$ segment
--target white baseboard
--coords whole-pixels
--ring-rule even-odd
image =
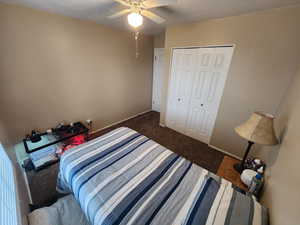
[[[125,121],[136,117],[149,112],[153,110],[152,109],[148,109],[150,110],[147,110],[143,112],[139,113],[124,119],[113,123],[104,127],[98,129],[90,132],[89,134],[94,134],[105,129],[113,126]]]
[[[166,127],[165,124],[161,123],[158,124],[162,127]]]
[[[224,150],[212,145],[208,144],[208,146],[216,150],[226,154],[236,159],[241,160],[242,160],[242,158],[235,155]]]

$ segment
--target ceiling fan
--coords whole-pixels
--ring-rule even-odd
[[[135,28],[140,27],[143,23],[143,16],[159,24],[163,23],[167,20],[148,10],[149,9],[155,8],[157,7],[166,6],[172,4],[177,3],[177,0],[113,0],[125,6],[130,7],[127,9],[125,9],[111,15],[108,18],[114,19],[122,16],[128,14],[127,19],[128,19],[128,23]]]

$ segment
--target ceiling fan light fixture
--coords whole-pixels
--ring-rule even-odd
[[[133,12],[131,13],[127,16],[128,22],[130,25],[136,28],[142,25],[143,23],[143,18],[139,13]]]

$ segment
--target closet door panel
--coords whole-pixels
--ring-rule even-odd
[[[211,68],[211,72],[209,88],[206,101],[207,107],[207,113],[209,114],[208,127],[208,136],[210,137],[212,134],[214,126],[216,120],[219,107],[223,93],[227,76],[231,61],[233,52],[233,47],[219,47],[214,49],[214,56],[212,60]]]
[[[212,133],[218,110],[219,105],[223,91],[231,59],[233,49],[229,47],[218,48],[202,48],[198,49],[197,60],[197,64],[195,67],[195,78],[193,84],[193,91],[191,97],[191,102],[186,131],[186,134],[204,142],[208,143]]]
[[[178,116],[176,126],[177,124],[177,130],[182,133],[185,133],[187,117],[189,109],[190,101],[191,89],[190,84],[192,83],[193,79],[193,68],[194,62],[193,51],[189,50],[184,50],[182,55],[183,57],[180,64],[179,65],[179,71],[177,83],[177,88],[178,92],[176,94],[177,103],[178,107],[177,116]]]
[[[193,74],[193,70],[191,67],[193,64],[192,59],[193,61],[193,56],[191,52],[184,49],[174,49],[173,54],[172,67],[170,84],[168,101],[167,118],[167,125],[172,128],[182,133],[185,133],[185,131],[187,116],[188,111],[190,102],[190,96],[191,92],[190,83],[192,82]]]
[[[166,120],[167,126],[173,129],[176,129],[177,113],[177,101],[175,97],[176,96],[177,86],[177,81],[179,72],[177,69],[179,63],[181,63],[180,60],[182,57],[179,51],[180,50],[175,52],[174,50],[172,57],[172,61],[171,74],[169,82],[168,92],[168,96],[167,115]]]
[[[187,121],[186,134],[204,142],[209,141],[207,140],[209,129],[210,117],[207,110],[208,106],[206,103],[206,99],[208,98],[210,88],[211,78],[211,66],[213,62],[214,53],[212,48],[206,48],[202,49],[197,49],[197,52],[195,56],[194,74],[194,79],[191,85],[192,87],[191,102]]]

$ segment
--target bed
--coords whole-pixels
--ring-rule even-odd
[[[190,225],[194,224],[219,225],[263,225],[268,224],[267,210],[256,201],[254,197],[241,192],[229,182],[215,175],[183,158],[148,138],[129,128],[121,127],[93,140],[83,144],[65,153],[61,159],[57,187],[60,192],[72,193],[80,206],[90,224],[95,225],[127,225],[131,224],[142,225],[174,225],[185,224]]]

